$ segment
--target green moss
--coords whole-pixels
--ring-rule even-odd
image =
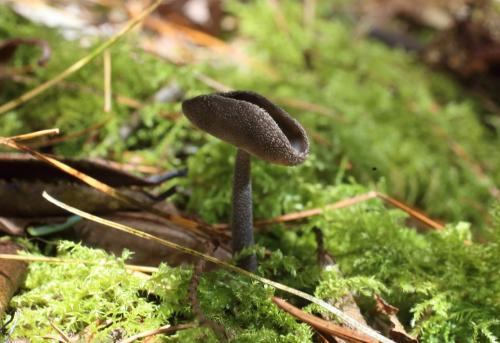
[[[50,324],[51,320],[68,335],[80,334],[85,330],[95,333],[94,340],[101,342],[111,341],[112,335],[118,332],[124,337],[170,324],[195,321],[188,298],[188,286],[192,272],[190,268],[174,268],[164,265],[148,280],[132,275],[125,270],[124,263],[129,254],[125,252],[119,259],[101,251],[83,247],[75,243],[61,242],[58,249],[60,258],[87,260],[89,263],[54,264],[32,263],[23,293],[13,298],[11,306],[16,312],[16,319],[7,328],[15,328],[12,337],[28,337],[33,342],[44,342],[43,336],[56,333]],[[206,317],[223,324],[234,342],[266,341],[269,337],[281,342],[304,342],[310,340],[311,332],[306,325],[296,323],[292,317],[278,309],[271,301],[273,290],[258,283],[221,271],[203,274],[198,291],[199,300]],[[202,337],[209,342],[217,341],[210,329],[195,327],[169,337],[168,341],[197,342]]]
[[[103,341],[109,338],[112,331],[123,328],[127,334],[131,334],[159,327],[167,319],[155,310],[158,306],[137,295],[144,286],[144,281],[127,273],[124,268],[124,261],[129,254],[125,253],[119,260],[100,251],[92,250],[67,242],[62,242],[59,248],[59,256],[64,257],[88,260],[96,264],[62,264],[54,265],[34,263],[30,265],[30,270],[23,294],[14,298],[11,305],[17,311],[16,316],[14,337],[28,337],[34,342],[44,342],[43,336],[55,333],[49,321],[53,322],[68,334],[77,334],[88,328],[95,331],[99,327],[101,327],[95,338]],[[109,319],[109,327],[103,328],[104,324]],[[123,325],[125,315],[127,324]]]

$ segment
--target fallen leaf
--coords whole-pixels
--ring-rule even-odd
[[[376,302],[375,311],[378,315],[382,317],[383,325],[380,320],[378,321],[385,330],[387,336],[394,340],[398,343],[418,343],[418,340],[407,333],[404,327],[399,320],[397,316],[399,309],[393,306],[386,302],[383,298],[376,294],[375,298]],[[388,326],[384,323],[388,321]]]
[[[0,259],[0,322],[4,315],[10,301],[12,297],[21,285],[27,273],[27,264],[21,261],[7,260]],[[23,249],[19,245],[11,241],[0,241],[0,253],[7,254],[14,254]]]

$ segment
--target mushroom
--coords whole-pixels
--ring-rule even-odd
[[[182,104],[182,109],[185,115],[194,125],[220,139],[232,144],[238,148],[235,163],[233,186],[231,226],[232,230],[232,248],[234,254],[254,244],[253,231],[252,196],[250,170],[251,165],[250,154],[267,161],[277,164],[289,166],[297,165],[303,162],[307,157],[309,149],[309,142],[305,131],[299,123],[286,112],[264,97],[254,92],[246,91],[234,91],[230,92],[202,95],[186,100]],[[255,271],[257,266],[255,254],[239,260],[239,266],[247,270]]]

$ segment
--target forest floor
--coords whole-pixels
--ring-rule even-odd
[[[395,0],[333,1],[217,1],[127,2],[121,7],[113,1],[43,1],[0,2],[0,334],[9,342],[109,342],[157,341],[180,342],[375,342],[496,342],[500,337],[500,157],[500,71],[499,5],[493,0],[472,6],[464,1],[439,2],[420,0],[407,6]],[[255,253],[260,264],[255,274],[236,267],[231,257],[229,224],[236,148],[194,127],[181,111],[181,102],[200,94],[248,89],[266,96],[302,124],[310,140],[308,160],[296,167],[279,166],[253,158],[252,167],[254,228],[256,245],[235,258]]]

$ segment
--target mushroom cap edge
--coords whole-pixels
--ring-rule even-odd
[[[191,122],[200,129],[245,151],[262,159],[273,163],[290,166],[301,164],[307,158],[309,151],[309,142],[305,131],[301,125],[285,111],[258,93],[247,91],[234,91],[223,93],[215,93],[197,96],[182,102],[182,111]]]

